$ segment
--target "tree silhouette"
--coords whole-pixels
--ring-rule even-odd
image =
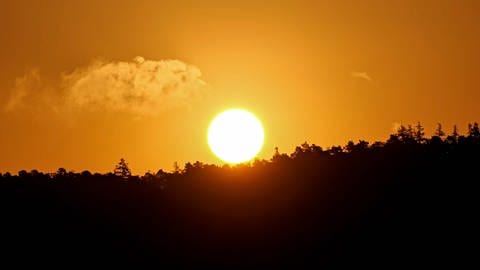
[[[414,136],[415,140],[419,143],[422,143],[424,141],[424,137],[425,133],[424,132],[424,128],[419,121],[418,123],[417,121],[417,125],[415,127],[415,131]]]
[[[84,178],[88,178],[92,176],[92,173],[90,171],[86,170],[85,170],[81,172],[80,175],[81,176]]]
[[[30,176],[28,172],[25,170],[21,170],[18,172],[18,176],[21,177],[26,178]]]
[[[343,148],[340,146],[331,146],[333,147],[329,147],[331,148],[326,151],[331,155],[338,155],[342,153],[343,153]]]
[[[176,160],[173,164],[173,172],[178,174],[181,173],[181,170],[179,165],[177,161]]]
[[[64,178],[68,176],[68,173],[66,169],[64,168],[59,168],[55,174],[54,177],[57,178]]]
[[[280,156],[279,149],[280,148],[276,147],[274,149],[275,151],[273,157],[274,158],[279,157]]]
[[[454,125],[453,128],[452,136],[456,139],[454,140],[458,139],[459,134],[458,133],[457,129],[457,125]]]
[[[131,172],[128,166],[128,164],[122,157],[119,162],[115,167],[114,171],[114,175],[119,176],[117,177],[126,178],[124,179],[131,177]]]
[[[286,161],[289,160],[289,156],[288,155],[284,153],[280,153],[278,147],[275,147],[274,150],[275,150],[274,154],[271,159],[271,162],[275,163],[280,162]]]
[[[357,143],[359,144],[355,144],[353,141],[349,141],[345,147],[346,152],[351,153],[356,153],[364,151],[368,149],[368,147],[369,143],[367,141],[361,140]]]
[[[410,125],[408,125],[408,127],[403,126],[405,125],[400,125],[397,129],[394,134],[392,134],[388,142],[389,143],[396,143],[400,142],[410,144],[412,144],[416,142],[415,137],[415,132],[414,128]]]
[[[453,128],[452,134],[446,137],[446,143],[451,144],[449,145],[456,144],[458,141],[459,134],[457,129],[457,125],[454,125]]]
[[[445,136],[445,134],[443,130],[442,131],[442,127],[441,123],[438,123],[437,125],[437,129],[435,131],[435,135],[439,137],[441,137]]]
[[[194,168],[193,164],[189,162],[187,162],[184,167],[184,170],[182,170],[186,173],[188,173],[192,172],[192,171]]]
[[[471,239],[479,230],[469,222],[477,211],[477,183],[475,175],[480,159],[480,127],[476,123],[469,125],[467,134],[459,135],[455,126],[451,135],[444,139],[438,126],[434,136],[424,137],[423,127],[403,125],[385,142],[350,141],[344,146],[333,146],[324,151],[318,145],[305,143],[296,147],[292,154],[281,153],[277,147],[272,158],[238,165],[218,165],[187,162],[183,171],[176,164],[174,173],[160,170],[155,173],[148,171],[142,177],[132,175],[125,160],[121,158],[114,171],[106,174],[68,171],[62,167],[54,174],[22,170],[13,176],[7,172],[0,174],[0,202],[2,245],[9,247],[16,245],[23,248],[8,248],[2,260],[16,254],[23,258],[31,256],[51,258],[52,254],[75,261],[131,263],[138,266],[142,263],[166,268],[228,268],[285,268],[342,268],[354,262],[356,266],[377,264],[383,267],[402,262],[408,264],[421,263],[433,267],[444,263],[443,258],[451,258],[455,265],[466,258],[471,246],[458,239]]]
[[[473,124],[468,124],[468,136],[473,138],[475,139],[479,139],[480,137],[480,130],[479,126],[477,122],[476,122],[472,125]]]

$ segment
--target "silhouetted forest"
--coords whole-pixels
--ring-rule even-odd
[[[477,243],[478,189],[480,158],[480,131],[476,122],[462,135],[456,130],[447,136],[439,125],[433,137],[425,138],[422,125],[402,126],[385,142],[349,142],[344,146],[335,146],[325,149],[314,144],[303,143],[290,154],[276,152],[270,160],[257,160],[249,164],[217,166],[194,162],[170,172],[161,170],[141,176],[132,175],[125,160],[121,160],[110,174],[70,172],[62,168],[51,174],[35,171],[19,171],[18,175],[0,174],[0,192],[2,263],[13,262],[17,267],[24,264],[96,267],[118,265],[149,266],[171,268],[300,268],[359,266],[390,268],[397,266],[413,268],[451,265],[457,268],[478,258]]]

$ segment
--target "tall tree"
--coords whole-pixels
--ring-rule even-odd
[[[121,158],[119,162],[115,167],[114,171],[114,175],[124,178],[127,178],[131,176],[131,172],[127,162],[126,163],[125,159]]]
[[[450,144],[454,144],[458,142],[458,140],[459,134],[457,129],[457,125],[454,125],[453,128],[452,134],[448,136],[447,137],[446,141]]]
[[[410,127],[407,129],[404,125],[400,125],[397,129],[395,135],[397,136],[400,141],[404,142],[408,140],[410,132]]]
[[[179,166],[177,161],[176,161],[173,163],[174,173],[177,174],[181,172],[180,166]]]
[[[415,132],[414,136],[415,140],[419,143],[422,143],[424,141],[424,137],[425,133],[424,132],[424,128],[419,121],[418,123],[417,121],[417,125],[415,127]]]
[[[436,136],[441,137],[445,136],[445,132],[442,130],[442,126],[441,123],[438,123],[437,126],[437,130],[436,128],[435,134]]]
[[[457,125],[455,125],[454,124],[453,129],[452,135],[455,140],[457,140],[459,135],[457,128]]]
[[[480,138],[480,130],[479,126],[477,122],[476,121],[473,125],[471,124],[468,125],[468,133],[469,137],[476,138]]]

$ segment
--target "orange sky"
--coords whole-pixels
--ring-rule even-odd
[[[199,161],[218,163],[206,144],[207,126],[213,117],[224,109],[241,106],[255,113],[264,123],[266,139],[260,158],[271,158],[275,146],[288,153],[305,140],[326,147],[357,139],[385,140],[395,123],[423,122],[430,134],[437,122],[442,122],[448,133],[455,122],[464,133],[467,122],[480,120],[479,64],[480,60],[480,1],[212,1],[163,1],[157,0],[123,1],[21,1],[0,0],[0,172],[36,169],[53,171],[62,166],[70,170],[111,171],[120,157],[124,157],[136,173],[163,168],[171,171],[173,162]],[[97,72],[99,62],[114,70],[127,66],[129,71],[117,74],[138,72],[135,56],[140,56],[168,72],[171,66],[163,67],[162,60],[180,60],[174,65],[188,65],[188,88],[176,89],[176,84],[158,96],[142,93],[152,99],[147,111],[128,101],[125,106],[109,95],[119,94],[118,82],[101,83],[106,73]],[[122,91],[131,91],[127,83],[121,86]],[[195,88],[200,81],[206,84],[199,89]],[[117,91],[104,93],[105,88]],[[147,91],[158,89],[146,86]]]

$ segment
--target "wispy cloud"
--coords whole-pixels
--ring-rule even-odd
[[[358,78],[363,79],[368,81],[372,81],[372,79],[367,72],[363,72],[353,71],[352,73],[351,71],[351,76],[355,78]]]
[[[63,73],[60,85],[52,88],[56,89],[54,96],[51,92],[48,98],[42,97],[47,101],[59,104],[65,108],[72,108],[82,111],[89,111],[96,110],[128,112],[137,115],[147,115],[156,114],[168,108],[183,105],[188,105],[191,99],[200,96],[206,84],[201,78],[201,73],[198,68],[178,60],[147,60],[139,56],[130,61],[114,61],[96,60],[84,67],[80,67],[71,72]],[[37,71],[31,71],[16,80],[16,84],[4,108],[8,111],[20,108],[22,104],[36,100],[42,99],[37,93],[47,93],[47,91],[41,91],[41,79]]]
[[[37,94],[41,89],[41,82],[38,70],[32,69],[24,74],[22,77],[16,78],[15,83],[14,89],[10,92],[10,96],[7,101],[4,108],[7,111],[12,111],[16,109],[25,105],[27,99],[31,96]]]

